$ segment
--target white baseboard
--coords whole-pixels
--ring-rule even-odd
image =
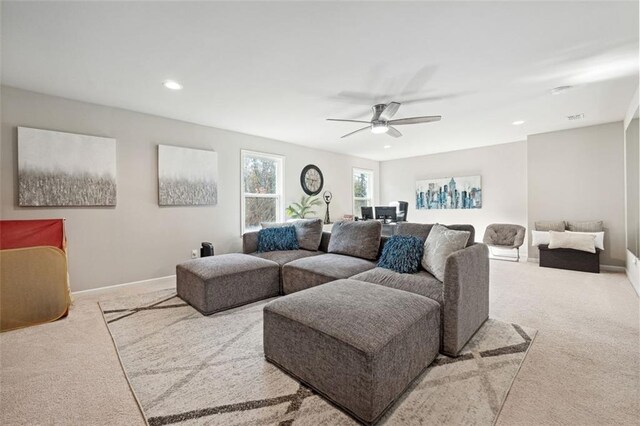
[[[600,267],[601,270],[611,272],[625,272],[625,267],[621,266],[607,265],[601,264]],[[527,261],[529,262],[538,264],[539,262],[539,258],[528,258]]]
[[[155,278],[144,280],[125,283],[85,290],[75,291],[72,292],[72,295],[82,294],[92,292],[108,290],[115,288],[127,286],[132,286],[146,284],[154,284],[159,285],[170,284],[174,284],[176,279],[176,275],[171,275],[169,276]]]
[[[605,265],[600,265],[601,270],[612,272],[625,272],[625,267],[621,266]]]
[[[631,273],[628,269],[625,268],[625,272],[629,281],[637,296],[640,297],[640,289],[637,287],[636,286],[633,280]]]

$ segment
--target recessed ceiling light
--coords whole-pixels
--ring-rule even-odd
[[[164,87],[171,90],[180,90],[184,87],[181,84],[175,81],[171,80],[167,80],[163,82]]]
[[[512,121],[512,125],[517,125],[515,126],[521,125],[525,123],[526,122],[522,120],[518,120],[513,122]]]
[[[572,86],[566,85],[568,86],[560,86],[552,89],[550,92],[553,95],[558,95],[563,93],[573,88],[573,86]]]
[[[385,145],[384,148],[387,149],[391,148],[391,145]]]

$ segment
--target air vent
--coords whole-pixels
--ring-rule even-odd
[[[569,121],[573,121],[582,120],[584,119],[584,113],[580,113],[580,114],[571,115],[567,116],[567,118]]]

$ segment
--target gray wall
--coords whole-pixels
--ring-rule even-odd
[[[637,293],[640,295],[640,263],[637,256],[627,250],[626,257],[626,269],[627,275]],[[634,137],[638,139],[639,135],[627,132],[632,121],[638,119],[639,97],[639,89],[636,90],[629,104],[624,122],[625,132],[625,144],[627,144],[629,138]],[[634,160],[629,157],[629,153],[625,152],[626,167],[629,167],[629,162]],[[634,183],[629,182],[627,177],[625,183],[628,195],[629,187]],[[624,199],[628,210],[630,201],[628,196]],[[635,160],[636,164],[640,163],[640,152],[637,152],[638,156]],[[636,188],[640,188],[640,181],[638,181]],[[640,228],[640,222],[636,225]],[[638,205],[638,209],[640,210],[640,205]]]
[[[380,165],[381,188],[380,186],[381,201],[385,204],[394,200],[409,201],[408,221],[428,223],[470,223],[476,228],[476,240],[481,241],[486,227],[489,223],[512,223],[526,226],[527,204],[527,180],[526,141],[451,152],[383,162]],[[482,175],[483,205],[482,209],[464,210],[415,210],[415,180],[468,175]]]
[[[605,228],[605,250],[601,255],[601,265],[625,266],[624,171],[624,139],[622,122],[613,123],[534,135],[529,135],[527,143],[528,194],[528,215],[529,229],[533,229],[534,222],[541,220],[603,220]],[[529,247],[529,256],[538,258],[537,248]]]
[[[331,213],[333,220],[352,211],[351,188],[352,167],[373,169],[377,196],[379,164],[375,161],[365,160],[247,135],[129,111],[54,97],[2,86],[1,173],[1,218],[9,219],[66,218],[71,288],[75,291],[172,275],[176,264],[189,258],[191,250],[199,247],[201,241],[213,241],[217,253],[240,251],[240,150],[245,149],[285,155],[285,206],[303,195],[299,182],[300,171],[308,163],[320,166],[325,178],[325,189],[334,192]],[[117,206],[113,208],[17,208],[16,180],[17,174],[17,126],[22,126],[117,138]],[[166,144],[214,150],[218,152],[219,170],[218,205],[214,207],[159,207],[157,203],[157,144]]]
[[[627,249],[638,258],[640,255],[639,245],[640,241],[640,146],[639,135],[640,137],[639,123],[639,118],[635,118],[630,122],[625,131],[625,139],[626,201],[626,229]]]

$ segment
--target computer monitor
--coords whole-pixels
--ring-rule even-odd
[[[391,206],[375,206],[375,213],[376,219],[391,220],[389,221],[394,222],[397,220],[396,207]]]
[[[390,206],[396,207],[397,213],[397,222],[407,221],[408,202],[404,201],[393,201],[389,203],[389,205]]]
[[[361,211],[362,219],[364,220],[373,219],[374,217],[373,211],[373,207],[369,207],[363,206],[361,207]]]

